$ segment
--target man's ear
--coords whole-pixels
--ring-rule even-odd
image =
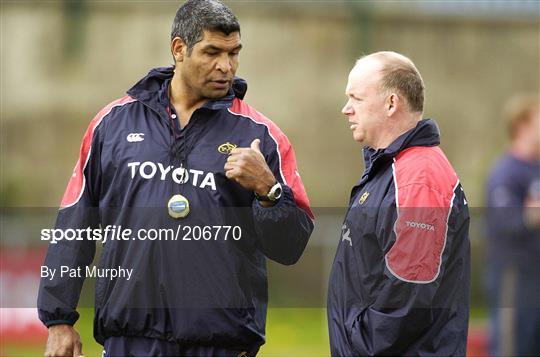
[[[174,63],[183,62],[184,58],[186,55],[187,51],[187,47],[183,40],[179,37],[175,37],[171,42],[171,52],[175,61],[176,62]]]
[[[402,104],[401,99],[396,93],[392,93],[387,97],[385,105],[386,106],[387,116],[392,116],[398,109],[398,107]]]

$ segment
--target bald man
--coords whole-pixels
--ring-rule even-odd
[[[365,172],[353,188],[347,213],[342,226],[341,235],[330,277],[328,299],[328,321],[332,356],[401,355],[465,356],[468,324],[470,268],[469,215],[466,199],[457,175],[440,147],[439,129],[432,119],[423,119],[424,85],[420,74],[410,59],[393,52],[378,52],[359,59],[349,75],[346,91],[347,102],[342,111],[346,115],[355,141],[364,145]]]

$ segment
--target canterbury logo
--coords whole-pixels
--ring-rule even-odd
[[[130,133],[127,137],[127,141],[130,142],[140,142],[144,140],[144,133]]]
[[[435,231],[434,226],[429,224],[418,222],[410,221],[406,221],[405,223],[407,227],[415,228],[430,231]]]
[[[226,142],[218,147],[218,149],[217,149],[219,153],[228,155],[231,151],[237,147],[237,145],[229,142]]]

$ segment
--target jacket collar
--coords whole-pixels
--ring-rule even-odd
[[[408,131],[401,135],[386,148],[376,150],[367,146],[363,147],[363,151],[365,163],[365,171],[363,176],[369,175],[379,163],[390,161],[402,151],[408,148],[418,146],[436,146],[440,144],[440,138],[439,129],[435,121],[431,119],[425,119],[418,122],[416,126]]]
[[[174,67],[160,67],[152,69],[149,73],[135,84],[132,88],[127,91],[127,94],[153,109],[159,113],[163,113],[169,103],[168,92],[168,87],[174,73]],[[247,82],[241,78],[235,77],[233,81],[232,87],[224,97],[208,101],[203,107],[208,109],[215,110],[230,108],[235,97],[242,100],[247,90]]]

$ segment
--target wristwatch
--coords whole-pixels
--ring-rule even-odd
[[[278,182],[272,186],[269,191],[267,195],[260,195],[256,193],[253,194],[255,194],[255,198],[259,201],[275,202],[279,200],[282,194],[282,188],[281,184]]]

